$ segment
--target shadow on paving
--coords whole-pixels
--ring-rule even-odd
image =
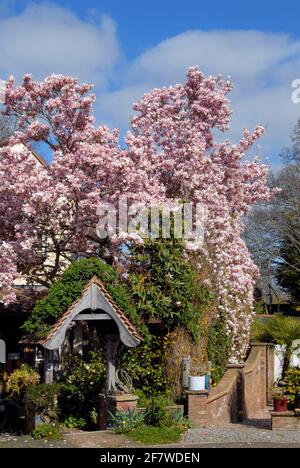
[[[266,419],[249,419],[244,421],[243,424],[244,425],[249,427],[249,426],[254,428],[261,429],[271,430],[272,426],[272,423],[270,418]]]

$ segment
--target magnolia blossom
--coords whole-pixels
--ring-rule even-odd
[[[231,112],[227,95],[233,87],[231,82],[212,77],[206,78],[195,66],[187,71],[187,83],[169,88],[157,89],[146,95],[133,107],[139,114],[132,119],[132,131],[127,138],[128,146],[134,149],[144,147],[143,155],[147,154],[149,163],[148,171],[164,188],[166,199],[184,200],[205,205],[207,212],[205,230],[206,258],[211,267],[210,284],[214,285],[216,295],[219,299],[220,313],[225,314],[227,332],[232,341],[232,362],[242,361],[248,347],[250,331],[254,315],[253,304],[253,295],[256,277],[258,272],[241,237],[243,227],[241,219],[250,209],[253,204],[271,198],[271,193],[266,184],[268,168],[260,163],[258,157],[252,162],[243,161],[246,151],[264,134],[264,129],[259,126],[251,133],[246,129],[238,145],[232,145],[228,142],[217,144],[212,133],[215,128],[225,132],[229,127]]]
[[[119,146],[119,131],[95,126],[92,108],[95,98],[91,93],[91,86],[66,76],[52,75],[39,84],[26,75],[21,86],[15,86],[13,77],[6,82],[5,101],[6,114],[19,117],[20,128],[6,147],[0,149],[0,284],[6,295],[6,302],[12,301],[14,280],[21,274],[29,281],[49,286],[70,260],[83,253],[104,254],[108,250],[118,258],[118,243],[129,238],[121,234],[105,245],[96,236],[97,208],[100,203],[110,203],[117,209],[120,197],[126,197],[129,202],[172,206],[183,201],[206,206],[205,247],[201,252],[212,272],[206,283],[212,285],[219,300],[220,313],[225,314],[227,331],[232,341],[232,362],[239,362],[246,353],[253,316],[253,295],[255,279],[258,272],[241,237],[243,228],[241,220],[253,204],[270,198],[271,193],[266,186],[268,169],[256,159],[252,162],[243,161],[245,153],[264,133],[263,127],[257,127],[252,133],[246,130],[238,144],[232,145],[227,141],[219,145],[214,138],[215,129],[224,132],[229,128],[231,116],[230,102],[227,96],[233,87],[230,80],[224,81],[219,77],[206,77],[194,66],[188,70],[186,82],[168,88],[156,89],[145,95],[133,107],[136,113],[131,122],[131,129],[126,135],[124,147]],[[32,141],[44,142],[52,152],[53,158],[49,166],[36,166],[26,145]],[[23,151],[17,153],[12,149],[18,142],[24,145]],[[129,241],[142,242],[138,235],[132,233]]]

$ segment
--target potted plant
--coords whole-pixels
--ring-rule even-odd
[[[188,379],[188,390],[191,391],[204,391],[206,388],[206,373],[202,371],[201,373],[202,369],[197,369],[199,370],[194,369],[196,370],[191,371],[190,375]]]
[[[285,394],[285,387],[274,387],[272,391],[274,406],[274,411],[278,413],[287,412],[288,410],[288,403],[289,399]]]

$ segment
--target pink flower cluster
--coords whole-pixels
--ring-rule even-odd
[[[213,132],[217,129],[224,133],[228,128],[231,116],[230,103],[227,97],[233,83],[214,77],[205,78],[197,67],[188,69],[186,82],[169,88],[155,89],[134,105],[135,115],[132,119],[131,131],[126,135],[126,149],[118,145],[119,132],[95,126],[92,111],[94,99],[90,85],[81,85],[73,78],[57,75],[50,76],[42,83],[35,82],[27,74],[21,86],[15,87],[12,78],[8,81],[6,91],[6,113],[19,116],[22,128],[12,138],[8,147],[0,149],[0,255],[0,286],[7,291],[8,299],[12,299],[13,281],[20,274],[48,286],[76,252],[96,252],[99,247],[94,233],[97,221],[96,210],[100,202],[108,202],[117,205],[120,196],[126,196],[129,202],[171,203],[184,200],[204,204],[207,210],[205,254],[212,270],[210,281],[219,300],[219,309],[226,317],[227,330],[232,339],[232,362],[239,362],[246,352],[253,315],[253,291],[257,270],[241,237],[243,227],[241,219],[254,203],[269,199],[271,194],[266,185],[267,167],[257,162],[243,162],[245,153],[263,133],[264,129],[258,126],[253,133],[246,131],[237,146],[227,142],[217,145]],[[20,154],[12,149],[17,142],[25,144],[33,140],[43,142],[51,148],[54,161],[46,168],[32,163],[30,151],[25,148]],[[52,254],[51,262],[40,254],[42,241],[47,242],[47,251]]]

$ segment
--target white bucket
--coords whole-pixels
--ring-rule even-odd
[[[201,391],[205,390],[206,382],[206,376],[195,376],[197,377],[191,376],[190,375],[188,383],[188,387],[189,391]]]

